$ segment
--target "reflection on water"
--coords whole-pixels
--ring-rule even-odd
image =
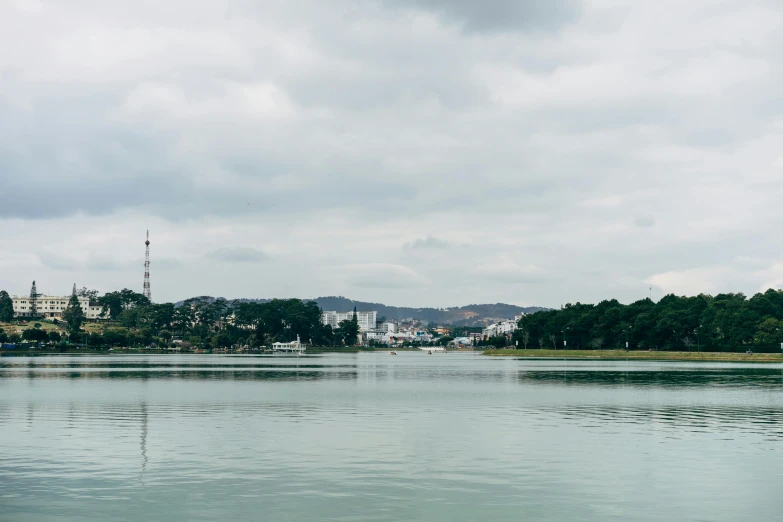
[[[383,353],[294,357],[152,356],[0,357],[0,520],[311,520],[476,520],[728,520],[775,520],[781,504],[775,492],[783,485],[783,367],[775,365],[634,362],[501,360],[465,354],[401,353],[397,358]]]

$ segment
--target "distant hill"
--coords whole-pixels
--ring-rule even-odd
[[[450,308],[420,308],[388,306],[383,304],[351,300],[341,296],[329,296],[312,299],[303,299],[315,301],[323,310],[343,312],[351,311],[355,307],[359,310],[377,310],[379,317],[384,317],[389,320],[398,320],[413,319],[426,322],[434,322],[440,324],[451,324],[457,326],[481,326],[500,320],[512,318],[521,313],[531,313],[548,309],[540,307],[521,307],[504,303],[488,304],[475,304]],[[237,299],[236,302],[266,302],[270,299]],[[179,301],[178,306],[183,303]]]

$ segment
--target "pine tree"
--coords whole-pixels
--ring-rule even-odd
[[[0,321],[4,322],[8,322],[12,321],[14,316],[13,305],[13,300],[5,290],[1,290],[0,293]]]
[[[353,345],[358,342],[358,336],[360,328],[358,322],[358,316],[357,311],[355,306],[354,308],[353,315],[350,321],[343,321],[348,324],[342,324],[346,339],[346,343]]]
[[[80,329],[85,320],[83,310],[77,296],[75,294],[70,297],[68,306],[63,313],[63,319],[68,325],[70,331],[75,332]]]
[[[33,318],[37,317],[38,313],[37,306],[37,300],[39,296],[36,286],[36,282],[33,280],[30,295],[29,317]]]
[[[352,326],[355,327],[355,330],[358,334],[359,329],[358,320],[358,316],[356,307],[355,305],[353,312],[353,316],[351,320]]]

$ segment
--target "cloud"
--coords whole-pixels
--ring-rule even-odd
[[[426,250],[428,249],[445,250],[452,248],[452,244],[446,240],[442,240],[430,235],[423,239],[420,238],[408,243],[405,243],[404,248],[411,250]]]
[[[254,263],[263,262],[270,257],[264,252],[253,248],[245,247],[225,247],[209,252],[206,257],[214,261],[234,263]]]
[[[752,291],[779,276],[756,271],[783,261],[783,252],[774,240],[781,226],[783,110],[778,88],[783,82],[783,4],[767,1],[618,2],[419,0],[353,2],[349,10],[318,0],[194,2],[170,0],[158,6],[128,2],[0,2],[0,224],[4,232],[0,274],[22,293],[33,279],[67,292],[74,279],[91,288],[141,288],[144,230],[151,228],[153,296],[162,300],[207,293],[240,297],[337,295],[390,304],[450,306],[469,301],[519,301],[521,282],[545,280],[525,287],[524,298],[530,305],[557,306],[563,302],[636,299],[651,275],[670,291]],[[741,252],[764,262],[744,269],[732,261]],[[264,245],[263,250],[237,251],[234,245]],[[265,252],[264,271],[254,269]]]
[[[42,251],[37,254],[38,261],[44,266],[55,270],[64,271],[74,271],[83,269],[83,264],[75,260],[65,256],[62,256],[50,251]]]
[[[400,289],[421,287],[428,284],[427,279],[421,276],[414,270],[404,265],[385,263],[370,263],[366,264],[352,264],[343,266],[339,270],[341,275],[349,285],[362,288],[389,289]]]
[[[736,292],[743,291],[752,294],[759,283],[759,271],[757,273],[749,272],[742,259],[738,258],[729,263],[681,270],[674,270],[652,275],[646,279],[646,283],[659,289],[662,295],[673,293],[680,295],[697,295],[703,293],[712,295],[723,292]]]
[[[521,266],[509,259],[504,259],[500,261],[482,264],[476,267],[475,273],[484,278],[494,281],[504,283],[526,283],[539,282],[546,276],[546,272],[538,266],[530,264]]]
[[[466,30],[473,32],[496,31],[548,31],[557,29],[563,25],[576,19],[580,11],[580,2],[576,0],[495,0],[488,2],[477,2],[470,0],[389,0],[396,5],[406,5],[434,12],[450,20],[463,24]]]

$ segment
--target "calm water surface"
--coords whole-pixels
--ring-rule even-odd
[[[321,520],[436,521],[473,520],[640,521],[687,520],[699,521],[780,520],[783,507],[783,367],[777,365],[515,360],[456,354],[402,353],[394,358],[386,353],[292,357],[164,356],[0,357],[0,521],[146,520],[237,520],[300,521]]]

